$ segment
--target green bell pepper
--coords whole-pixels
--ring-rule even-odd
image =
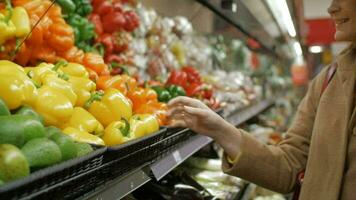
[[[14,114],[23,115],[28,115],[32,116],[37,119],[40,123],[44,125],[44,119],[41,115],[34,111],[31,107],[27,106],[23,106]]]
[[[76,8],[76,13],[84,17],[85,17],[91,13],[93,9],[91,5],[89,0],[75,0],[74,3],[76,4],[77,10]]]
[[[9,116],[11,114],[9,110],[4,101],[0,98],[0,116]]]
[[[182,87],[175,85],[169,85],[167,89],[172,97],[172,99],[179,96],[186,96],[186,92],[185,91]]]
[[[70,24],[74,31],[75,37],[75,42],[78,47],[86,51],[90,51],[94,48],[90,46],[88,41],[89,41],[95,37],[95,30],[94,32],[95,27],[94,26],[88,19],[77,14],[70,14],[66,19],[68,23],[69,24]]]
[[[165,88],[159,86],[155,86],[151,88],[157,93],[158,100],[161,102],[167,102],[172,98],[170,94]]]
[[[61,7],[63,11],[64,14],[68,14],[73,13],[76,11],[76,6],[73,2],[72,0],[57,0],[56,3],[58,3]]]
[[[0,144],[12,144],[16,146],[20,147],[26,142],[32,139],[45,137],[45,131],[44,126],[40,123],[36,117],[28,115],[13,115],[9,116],[0,116]]]

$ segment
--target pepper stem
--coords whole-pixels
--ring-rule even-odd
[[[11,0],[5,0],[6,6],[6,10],[9,12],[6,16],[4,20],[6,23],[7,24],[9,23],[12,17],[13,11],[12,5],[11,4]]]
[[[59,71],[57,70],[63,66],[64,67],[66,67],[68,64],[68,62],[64,60],[59,60],[61,61],[58,61],[52,69],[54,71]]]
[[[111,65],[112,68],[120,68],[122,70],[123,74],[130,75],[128,69],[125,65],[117,63],[118,62],[112,62]]]
[[[123,120],[125,122],[125,126],[118,129],[120,130],[122,135],[125,137],[129,137],[130,135],[130,125],[128,121],[129,120],[127,120],[124,118],[120,119]]]
[[[90,99],[88,99],[84,105],[84,108],[89,109],[92,103],[96,101],[101,101],[104,94],[104,92],[102,91],[97,91],[99,92],[92,93]]]

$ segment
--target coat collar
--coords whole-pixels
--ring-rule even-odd
[[[338,56],[337,60],[338,66],[337,73],[336,73],[340,81],[341,81],[344,92],[347,109],[348,113],[347,112],[349,120],[353,112],[355,91],[356,71],[356,49],[354,45],[349,45],[351,46],[346,49]],[[354,119],[355,115],[351,117]],[[355,120],[350,119],[353,121]]]

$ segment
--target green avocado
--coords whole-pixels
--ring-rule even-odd
[[[31,168],[41,168],[53,165],[57,163],[61,162],[62,158],[61,151],[58,145],[54,142],[46,138],[37,138],[32,140],[31,140],[24,145],[21,150],[25,156]]]
[[[51,135],[49,139],[50,139],[56,143],[59,147],[61,151],[62,157],[62,161],[65,161],[76,157],[77,155],[77,148],[74,142],[71,137],[64,134],[60,132],[56,132]]]
[[[90,144],[84,143],[76,143],[77,151],[77,157],[80,157],[88,154],[94,151],[93,150],[93,149]]]
[[[0,116],[0,144],[12,144],[18,147],[22,147],[24,143],[32,139],[45,137],[45,131],[44,127],[34,116],[24,115],[12,115],[10,116]]]
[[[1,145],[0,146],[0,185],[10,181],[22,178],[27,176],[30,174],[30,170],[29,165],[25,157],[22,153],[16,146],[9,144],[3,144]]]

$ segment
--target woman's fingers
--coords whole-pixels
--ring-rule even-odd
[[[168,110],[167,115],[169,117],[174,116],[176,114],[185,112],[184,111],[184,106],[180,106],[182,105],[174,107],[173,107]]]
[[[195,99],[183,96],[175,98],[168,103],[168,107],[175,107],[181,105],[193,107],[201,107],[202,105],[200,104],[203,104],[199,101]]]
[[[169,126],[173,128],[181,127],[185,127],[183,128],[187,127],[187,125],[185,121],[186,120],[174,120],[170,121],[170,122]]]
[[[192,107],[186,106],[184,106],[184,111],[189,114],[197,117],[204,117],[206,113],[204,109]]]

